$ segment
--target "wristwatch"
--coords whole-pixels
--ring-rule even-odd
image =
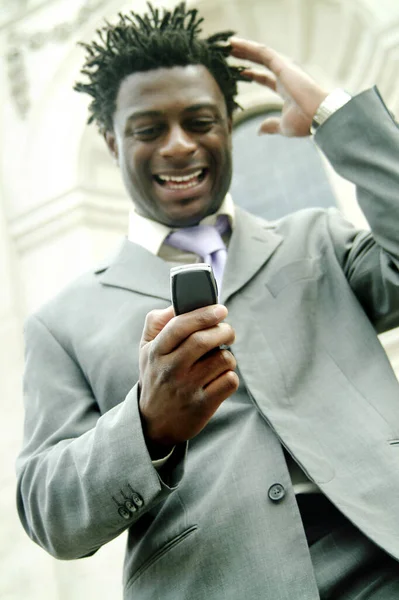
[[[321,125],[334,113],[352,99],[352,96],[347,92],[341,88],[337,88],[330,93],[322,102],[316,112],[313,118],[310,130],[311,134],[314,134]]]

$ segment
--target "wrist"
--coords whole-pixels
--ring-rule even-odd
[[[319,106],[313,118],[310,133],[315,134],[317,130],[328,118],[352,99],[352,96],[344,90],[340,88],[337,88],[326,96]]]
[[[175,446],[176,445],[170,444],[166,444],[168,445],[158,443],[146,438],[145,440],[148,452],[152,461],[155,461],[163,459],[169,456],[172,452]]]
[[[151,432],[151,428],[147,419],[143,413],[141,405],[139,400],[139,411],[141,422],[144,439],[147,449],[149,453],[150,457],[153,461],[161,459],[169,455],[173,449],[175,445],[174,443],[164,439],[155,438]]]

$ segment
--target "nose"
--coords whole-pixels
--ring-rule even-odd
[[[176,125],[171,127],[160,151],[161,156],[165,158],[185,158],[193,154],[197,148],[197,144],[187,132],[180,125]]]

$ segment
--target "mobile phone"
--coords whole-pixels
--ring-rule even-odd
[[[206,306],[218,303],[218,292],[216,280],[211,266],[206,263],[195,263],[171,268],[170,274],[171,296],[175,314],[178,315]]]

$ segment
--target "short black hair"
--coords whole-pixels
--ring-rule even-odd
[[[216,80],[224,96],[229,117],[239,105],[234,101],[237,94],[237,81],[246,79],[240,74],[245,67],[231,66],[227,61],[231,48],[227,40],[235,33],[231,31],[219,32],[205,39],[200,39],[201,25],[204,19],[199,17],[197,9],[187,9],[184,1],[170,11],[165,9],[161,12],[148,3],[149,12],[140,16],[132,11],[126,15],[119,13],[119,20],[114,26],[105,21],[106,25],[97,31],[99,41],[94,41],[90,44],[80,43],[87,51],[86,61],[81,72],[90,79],[88,83],[77,82],[73,88],[79,92],[89,93],[93,99],[89,107],[90,116],[87,123],[96,122],[101,133],[113,130],[113,117],[116,107],[116,100],[120,85],[123,79],[132,73],[160,68],[168,68],[176,66],[201,65],[205,66]]]

